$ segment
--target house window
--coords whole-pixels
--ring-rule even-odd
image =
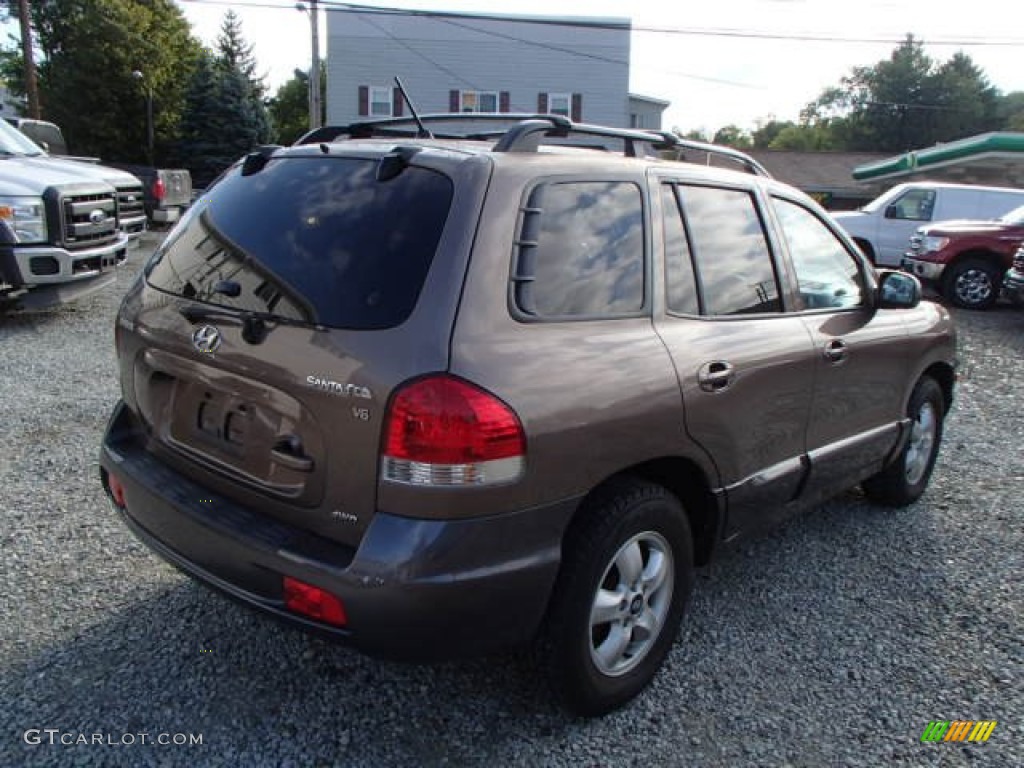
[[[370,115],[377,116],[387,117],[392,116],[392,89],[389,87],[379,87],[371,86],[369,90],[370,92]]]
[[[464,91],[460,91],[460,100],[459,111],[463,113],[495,113],[499,112],[499,100],[497,92],[477,91]]]

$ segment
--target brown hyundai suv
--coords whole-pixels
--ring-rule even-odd
[[[653,133],[575,124],[558,116],[537,116],[465,135],[436,115],[416,123],[403,118],[320,130],[293,148],[262,148],[228,171],[169,234],[125,298],[115,324],[122,393],[102,443],[101,476],[114,507],[137,536],[182,571],[254,607],[377,653],[423,660],[535,645],[562,702],[577,713],[598,714],[624,704],[650,681],[673,644],[692,587],[694,568],[708,562],[718,546],[857,484],[879,504],[905,505],[919,498],[928,483],[953,395],[954,332],[946,310],[922,300],[916,277],[874,269],[820,208],[739,153]],[[658,157],[679,151],[738,161],[739,171]]]

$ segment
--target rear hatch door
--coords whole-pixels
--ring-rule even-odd
[[[386,180],[378,180],[379,158],[292,153],[248,174],[234,168],[193,207],[152,257],[134,310],[134,320],[121,351],[124,378],[132,388],[138,412],[151,431],[150,449],[177,469],[252,508],[346,543],[357,543],[374,513],[382,422],[390,393],[399,382],[424,371],[447,367],[447,345],[468,249],[457,228],[446,227],[457,185],[442,171],[414,165]],[[470,215],[477,202],[461,206]]]

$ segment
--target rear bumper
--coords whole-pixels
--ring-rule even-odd
[[[178,221],[180,217],[180,209],[177,207],[169,208],[154,208],[151,213],[151,217],[154,222],[165,223],[173,223]]]
[[[941,278],[946,264],[921,260],[908,255],[904,255],[901,262],[902,269],[924,280],[932,282],[939,282]]]
[[[349,547],[247,509],[178,473],[147,452],[130,411],[120,402],[111,419],[101,447],[101,477],[109,496],[108,476],[113,471],[125,487],[125,508],[117,508],[130,529],[156,553],[192,577],[258,609],[303,628],[327,634],[371,653],[411,660],[432,660],[481,654],[528,645],[539,627],[559,568],[561,535],[576,505],[576,500],[515,513],[455,521],[413,519],[377,512],[357,549]],[[340,629],[290,612],[284,607],[282,578],[286,575],[327,590],[343,601],[349,622]]]

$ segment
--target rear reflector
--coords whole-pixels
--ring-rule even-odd
[[[480,485],[510,482],[522,475],[526,450],[524,431],[517,416],[510,407],[490,393],[468,382],[449,375],[434,375],[408,383],[396,393],[389,407],[382,461],[382,475],[387,480],[408,484],[441,486]]]
[[[347,622],[347,616],[341,600],[333,595],[319,588],[286,576],[282,579],[285,604],[290,611],[327,623],[337,626],[345,626]]]
[[[126,506],[125,497],[125,490],[123,484],[115,474],[111,473],[108,476],[108,485],[113,501],[118,507],[123,508]]]

